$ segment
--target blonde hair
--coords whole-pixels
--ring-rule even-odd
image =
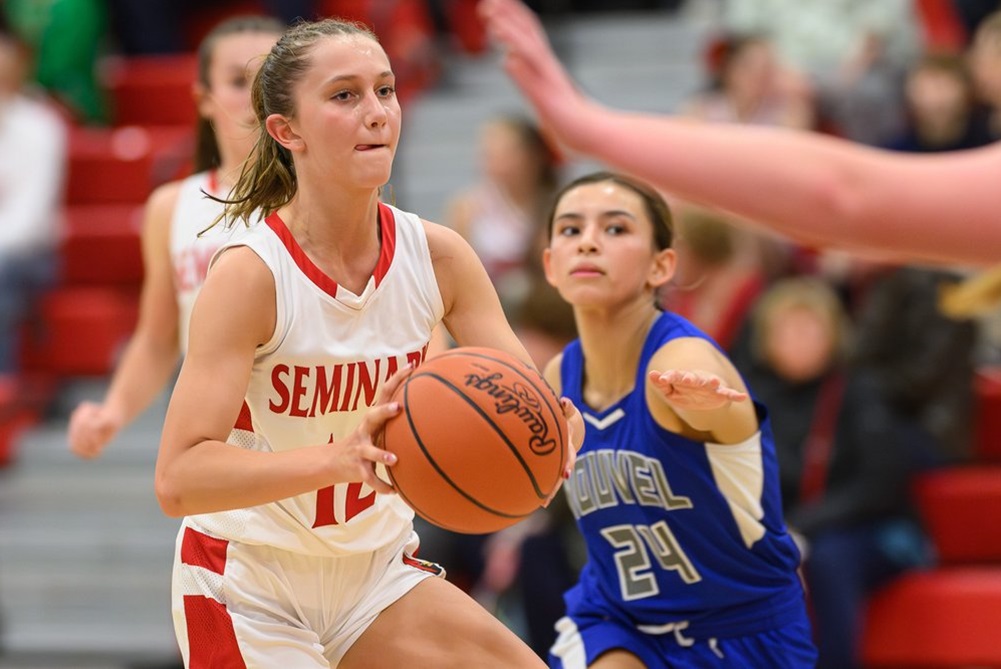
[[[764,361],[767,357],[766,343],[769,339],[772,320],[776,314],[797,309],[804,309],[823,318],[829,327],[835,359],[842,360],[847,358],[850,346],[850,323],[846,310],[834,289],[822,280],[812,277],[798,276],[777,281],[759,298],[752,312],[752,328],[751,350],[755,360]]]
[[[943,282],[939,289],[938,310],[947,317],[956,320],[963,320],[982,316],[998,308],[1001,303],[1001,264],[959,282]]]
[[[362,36],[378,42],[377,36],[363,24],[336,19],[327,19],[320,21],[299,23],[286,30],[265,59],[254,80],[252,91],[252,103],[259,126],[258,135],[252,157],[245,164],[229,198],[221,200],[225,205],[224,213],[216,220],[225,220],[228,226],[240,219],[246,224],[255,219],[255,211],[266,216],[290,202],[297,192],[298,185],[291,153],[271,137],[265,126],[266,118],[275,113],[291,118],[296,114],[293,91],[311,64],[310,56],[317,42],[328,37],[345,37]]]

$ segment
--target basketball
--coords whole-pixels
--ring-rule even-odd
[[[490,533],[513,524],[535,512],[557,487],[567,460],[567,425],[556,395],[538,372],[510,354],[489,348],[461,347],[430,358],[410,375],[392,398],[401,403],[402,411],[386,423],[383,446],[397,456],[397,463],[387,469],[399,495],[426,521],[448,530],[471,534]]]

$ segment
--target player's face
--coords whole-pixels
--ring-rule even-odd
[[[310,56],[311,64],[297,85],[294,94],[296,113],[288,125],[301,142],[297,151],[297,169],[305,169],[350,187],[377,188],[388,182],[400,134],[401,112],[395,90],[395,79],[387,56],[380,45],[368,37],[357,35],[324,38],[315,45]]]
[[[805,307],[787,307],[778,310],[769,317],[766,327],[767,336],[764,345],[764,353],[773,368],[782,378],[795,383],[803,383],[817,378],[827,370],[834,361],[834,345],[833,324],[827,321],[822,314]]]
[[[253,79],[263,60],[277,40],[279,35],[267,33],[247,32],[224,35],[218,39],[213,49],[207,74],[208,86],[201,85],[196,88],[200,113],[212,123],[216,136],[224,155],[229,154],[240,160],[249,155],[257,135],[257,124],[251,102],[251,90]]]
[[[544,261],[547,277],[565,299],[576,306],[613,306],[637,299],[650,300],[650,292],[670,278],[674,268],[674,251],[670,249],[659,251],[654,247],[653,224],[649,219],[641,196],[624,186],[608,181],[582,185],[564,194],[557,205],[553,221],[552,239],[544,254]]]

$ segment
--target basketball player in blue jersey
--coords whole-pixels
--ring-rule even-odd
[[[598,173],[575,180],[559,194],[549,223],[551,238],[543,257],[547,278],[573,307],[580,337],[546,367],[547,380],[581,410],[588,428],[572,475],[564,487],[588,551],[578,584],[566,593],[567,615],[557,623],[558,638],[551,650],[551,667],[566,669],[666,669],[720,667],[804,668],[815,665],[816,655],[797,571],[801,556],[783,524],[775,454],[765,409],[753,402],[739,374],[715,342],[678,315],[657,311],[655,291],[671,278],[675,267],[671,218],[666,202],[647,185],[613,173]]]

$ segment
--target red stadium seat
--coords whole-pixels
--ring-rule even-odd
[[[1001,467],[978,466],[951,468],[924,474],[915,483],[915,497],[925,526],[937,550],[939,561],[946,564],[1001,562]]]
[[[974,453],[976,460],[1001,463],[1001,368],[986,368],[978,371],[975,380],[975,432]]]
[[[144,209],[143,205],[129,204],[110,204],[106,205],[78,205],[67,207],[64,211],[64,235],[61,248],[63,285],[90,284],[114,284],[139,285],[143,277],[143,263],[141,254],[140,231]]]
[[[138,290],[109,287],[60,287],[46,296],[39,307],[40,321],[26,342],[22,363],[27,370],[48,373],[58,376],[93,376],[110,374],[120,350],[133,331],[138,317]]]
[[[945,669],[1001,667],[1001,568],[981,567],[955,567],[905,575],[878,593],[870,602],[863,642],[863,664],[869,669]]]
[[[191,85],[197,80],[197,56],[194,52],[175,55],[111,57],[102,62],[105,86],[112,100],[113,122],[115,126],[142,125],[180,125],[192,128],[198,118]]]
[[[20,400],[18,381],[13,377],[0,377],[0,468],[8,466],[15,460],[19,438],[23,432],[37,421],[38,415],[32,408]]]
[[[69,145],[69,168],[66,201],[70,204],[139,203],[144,201],[155,186],[177,177],[187,165],[192,153],[193,128],[180,126],[146,127],[130,126],[116,129],[78,128],[71,131]]]

